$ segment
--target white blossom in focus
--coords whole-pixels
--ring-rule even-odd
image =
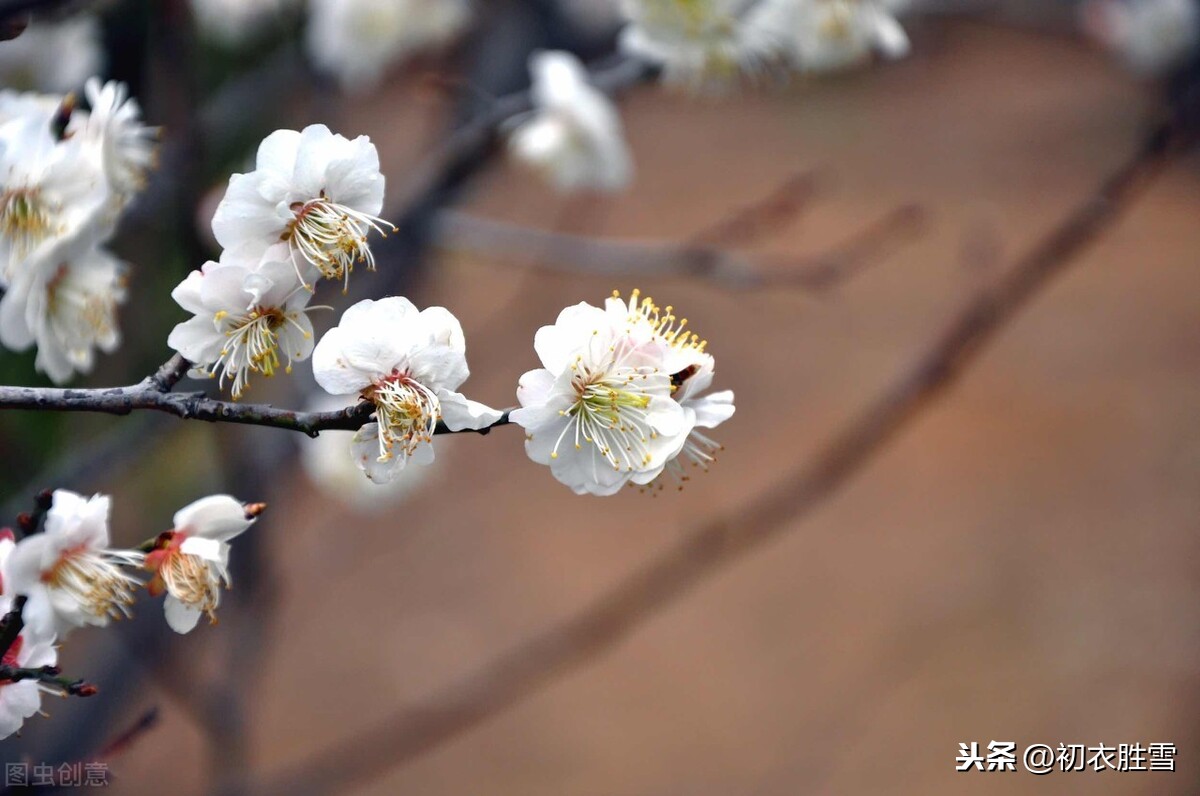
[[[44,531],[24,538],[11,554],[4,572],[6,590],[28,598],[22,615],[27,626],[35,635],[63,637],[70,629],[85,625],[106,626],[111,619],[127,616],[134,599],[133,592],[142,583],[127,572],[125,568],[141,566],[143,559],[142,553],[110,549],[109,526],[110,499],[106,496],[85,497],[62,489],[53,492],[53,502],[45,518]]]
[[[875,52],[889,58],[898,58],[908,55],[911,42],[895,15],[908,4],[908,0],[791,0],[791,18],[784,22],[790,34],[789,45],[796,68],[802,71],[819,72],[839,70],[865,62]]]
[[[326,497],[355,512],[362,513],[381,513],[400,504],[427,482],[442,460],[438,459],[428,466],[404,468],[394,474],[392,480],[386,483],[378,483],[366,478],[352,447],[353,431],[327,430],[315,438],[303,438],[300,443],[301,461],[309,482]],[[353,396],[353,401],[322,393],[321,398],[310,403],[307,411],[324,412],[348,408],[356,404],[360,396]]]
[[[618,112],[612,102],[602,93],[589,84],[586,71],[576,57],[567,52],[540,52],[530,58],[532,81],[531,94],[535,110],[510,136],[510,149],[517,158],[536,169],[561,191],[566,192],[588,189],[603,191],[616,191],[627,187],[632,175],[632,165]]]
[[[264,508],[264,504],[244,504],[227,495],[217,495],[200,499],[179,510],[173,517],[173,529],[160,535],[154,548],[145,558],[145,567],[155,573],[147,588],[153,597],[165,592],[164,611],[168,625],[178,633],[186,634],[194,628],[202,615],[207,615],[213,624],[217,622],[215,612],[219,604],[221,589],[230,586],[228,569],[230,541],[250,527]]]
[[[715,358],[705,351],[707,342],[687,329],[687,319],[677,318],[672,307],[661,309],[648,297],[644,297],[635,289],[626,303],[616,293],[606,301],[606,310],[615,322],[625,325],[628,334],[636,340],[655,339],[666,346],[664,369],[671,374],[672,398],[682,407],[691,430],[679,455],[668,463],[666,471],[680,481],[688,480],[680,460],[685,459],[694,466],[707,471],[722,446],[698,429],[713,429],[730,418],[735,412],[733,391],[727,390],[709,393],[714,377]]]
[[[102,71],[104,63],[99,22],[95,16],[84,14],[75,14],[58,22],[35,20],[16,39],[0,42],[0,85],[18,90],[64,93],[80,89],[88,78]]]
[[[271,24],[278,22],[285,12],[297,4],[294,0],[190,0],[193,19],[204,35],[228,46],[241,46]]]
[[[100,149],[103,166],[113,192],[125,198],[144,187],[147,174],[155,164],[158,129],[142,124],[139,103],[128,95],[128,87],[123,83],[112,81],[102,84],[97,78],[90,78],[85,85],[85,93],[91,111],[82,121],[80,134]]]
[[[410,54],[442,45],[459,35],[471,20],[469,0],[309,0],[310,16],[307,29],[308,53],[319,70],[333,74],[346,89],[365,90],[377,86],[388,68]]]
[[[773,20],[786,17],[780,0],[622,0],[622,8],[629,23],[621,32],[620,45],[623,52],[662,67],[665,82],[697,88],[721,88],[744,75],[755,75],[780,57],[786,44],[787,32]]]
[[[410,459],[421,465],[433,460],[432,436],[440,419],[452,430],[479,429],[498,421],[503,413],[466,398],[456,391],[469,376],[465,353],[465,338],[458,320],[444,307],[432,307],[419,311],[407,298],[391,297],[376,301],[364,300],[347,309],[337,326],[323,336],[312,355],[315,381],[330,394],[350,397],[357,395],[375,405],[374,419],[355,434],[352,445],[356,459],[369,479],[383,484],[391,481]]]
[[[351,141],[321,125],[311,125],[302,131],[278,130],[260,143],[254,172],[232,175],[227,190],[214,215],[211,227],[217,240],[224,249],[264,251],[282,241],[288,244],[297,274],[306,285],[313,273],[347,283],[354,264],[363,263],[373,271],[375,263],[367,237],[372,230],[382,233],[392,226],[376,215],[382,210],[385,180],[380,171],[377,149],[365,135]]]
[[[1134,72],[1146,75],[1161,74],[1180,64],[1200,46],[1200,5],[1194,0],[1092,0],[1083,5],[1082,18],[1085,29],[1095,38],[1123,59]]]
[[[0,301],[0,343],[11,350],[20,351],[37,344],[35,367],[57,384],[65,383],[76,373],[89,373],[94,366],[96,350],[111,354],[119,346],[121,338],[117,320],[117,308],[125,299],[126,265],[99,246],[97,237],[86,227],[72,237],[59,239],[39,249],[13,281]]]
[[[670,346],[657,336],[635,328],[624,316],[583,303],[563,309],[554,325],[540,328],[533,343],[544,368],[527,372],[519,381],[517,395],[521,408],[512,412],[511,420],[526,429],[526,452],[533,461],[550,466],[553,476],[578,494],[613,495],[626,483],[649,484],[681,452],[693,427],[683,407],[673,399]]]
[[[271,248],[260,263],[238,251],[226,250],[219,262],[208,262],[198,271],[192,271],[171,295],[181,307],[196,316],[177,325],[168,336],[168,345],[194,365],[193,376],[218,377],[221,388],[229,379],[233,398],[240,398],[246,389],[250,375],[255,373],[270,377],[282,366],[290,373],[293,361],[305,360],[311,353],[314,345],[312,325],[306,311],[311,295],[296,278],[294,267],[284,247]]]

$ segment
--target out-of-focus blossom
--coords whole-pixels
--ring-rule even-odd
[[[58,22],[34,21],[16,39],[0,42],[0,84],[7,88],[28,91],[63,93],[80,89],[88,78],[103,71],[104,59],[100,38],[100,24],[93,15],[77,14]]]
[[[0,92],[0,286],[6,290],[0,305],[0,343],[16,351],[37,344],[37,367],[57,383],[65,382],[75,373],[91,371],[96,349],[110,353],[120,342],[115,308],[124,298],[124,265],[101,247],[114,230],[121,209],[144,182],[147,170],[153,165],[155,130],[142,124],[137,103],[129,98],[124,84],[89,80],[85,89],[92,111],[77,108],[71,99],[46,95]]]
[[[219,377],[222,388],[227,379],[231,381],[232,396],[237,399],[244,393],[252,372],[270,377],[286,362],[285,369],[290,372],[293,362],[306,359],[314,348],[312,325],[306,311],[311,294],[297,279],[295,269],[283,247],[274,247],[262,261],[228,249],[219,262],[208,262],[198,271],[194,271],[171,293],[176,302],[195,317],[176,325],[168,337],[168,345],[196,366],[193,375]]]
[[[253,38],[272,24],[278,22],[285,13],[297,5],[296,0],[191,0],[191,8],[194,20],[204,35],[227,46],[240,46]]]
[[[606,96],[589,84],[585,70],[577,58],[567,52],[541,52],[532,56],[530,66],[533,80],[531,92],[536,111],[512,133],[509,146],[516,157],[535,168],[560,190],[566,192],[582,190],[617,191],[627,187],[632,175],[632,165],[617,109]]]
[[[875,53],[891,58],[899,58],[909,54],[911,42],[895,15],[908,4],[908,0],[792,0],[790,19],[784,21],[782,17],[772,20],[773,24],[785,24],[789,33],[788,41],[795,67],[801,71],[817,72],[839,70],[862,63]]]
[[[155,163],[158,129],[143,124],[139,105],[129,94],[126,84],[114,81],[103,83],[92,77],[84,86],[90,110],[80,125],[83,134],[92,144],[100,149],[104,169],[113,192],[126,199],[144,187],[147,174]]]
[[[1144,75],[1156,75],[1164,73],[1180,64],[1200,46],[1200,4],[1193,0],[1091,0],[1084,4],[1081,16],[1085,30],[1109,49],[1121,57],[1132,70]]]
[[[51,118],[31,104],[35,112],[12,120],[0,127],[0,274],[5,284],[15,282],[27,259],[33,257],[38,248],[59,239],[75,237],[85,228],[99,240],[111,230],[111,195],[99,149],[89,145],[82,135],[58,141],[50,127]]]
[[[124,302],[127,265],[99,246],[97,236],[85,228],[71,237],[61,238],[39,249],[13,280],[0,302],[0,340],[8,349],[20,351],[37,344],[35,367],[57,383],[65,383],[76,373],[89,373],[94,366],[96,349],[109,354],[119,347],[121,337],[117,319],[117,306]]]
[[[510,418],[526,430],[526,452],[533,461],[549,466],[554,477],[578,494],[612,495],[627,483],[649,484],[682,449],[692,429],[684,409],[672,397],[674,386],[668,364],[669,346],[652,334],[638,334],[627,319],[585,303],[563,309],[554,325],[540,328],[533,343],[544,368],[527,372],[520,379],[517,394],[521,406]]]
[[[346,89],[365,90],[377,86],[388,68],[410,54],[445,44],[463,31],[471,19],[469,0],[309,0],[310,15],[307,32],[308,51],[317,68],[334,75]]]
[[[787,16],[780,0],[622,0],[622,7],[629,23],[621,33],[620,44],[624,52],[662,67],[665,82],[697,88],[723,88],[745,74],[755,74],[782,56],[789,34],[776,20]]]
[[[352,449],[352,441],[355,431],[326,430],[315,438],[305,438],[300,442],[301,461],[310,483],[326,497],[353,511],[360,513],[382,512],[401,503],[427,481],[438,466],[439,459],[424,467],[409,467],[395,473],[388,483],[377,483],[364,476],[364,472]],[[358,402],[358,395],[349,402],[345,397],[323,395],[309,404],[309,411],[324,412],[348,408]]]
[[[202,615],[207,615],[214,625],[222,588],[230,585],[228,566],[231,540],[249,528],[265,507],[261,504],[244,504],[227,495],[215,495],[198,500],[179,510],[174,516],[172,530],[160,534],[154,548],[145,558],[145,567],[155,573],[147,588],[154,597],[165,592],[164,613],[169,626],[178,633],[185,634],[194,628]]]
[[[106,496],[85,497],[66,490],[56,490],[45,520],[45,530],[22,540],[13,551],[5,567],[5,590],[29,598],[22,613],[27,627],[36,635],[62,638],[72,628],[87,625],[107,625],[110,619],[128,615],[134,591],[141,583],[124,569],[141,565],[144,556],[137,552],[110,549],[109,526],[110,499]]]
[[[59,693],[35,680],[30,679],[14,682],[0,679],[0,739],[7,738],[19,730],[26,720],[40,712],[42,692]],[[57,664],[57,656],[53,637],[39,636],[26,629],[16,639],[0,661],[3,666],[34,669]]]
[[[363,263],[373,271],[375,263],[367,238],[371,229],[382,233],[392,226],[376,215],[382,210],[385,180],[380,171],[377,149],[365,135],[351,141],[321,125],[311,125],[302,131],[278,130],[260,144],[254,172],[232,175],[225,197],[218,206],[211,225],[216,239],[226,249],[263,252],[282,241],[288,243],[298,277],[307,285],[312,273],[347,283],[354,264]]]
[[[353,448],[356,461],[371,480],[385,484],[411,460],[422,465],[433,460],[432,438],[440,419],[452,430],[479,429],[496,422],[503,413],[468,399],[456,391],[468,377],[465,338],[458,320],[444,307],[432,307],[419,311],[407,298],[391,297],[377,301],[365,300],[346,310],[339,323],[322,337],[313,354],[313,370],[317,383],[331,395],[359,396],[375,405],[374,422],[367,424],[354,435]]]

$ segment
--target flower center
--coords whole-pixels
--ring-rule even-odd
[[[197,556],[182,552],[181,547],[188,535],[175,531],[163,535],[168,538],[165,545],[146,556],[146,567],[155,570],[159,586],[151,585],[151,593],[160,593],[162,588],[181,602],[208,615],[211,623],[217,623],[215,612],[219,602],[221,584],[229,581],[212,563]]]
[[[379,462],[386,462],[394,456],[397,444],[404,456],[412,455],[421,443],[430,443],[441,416],[439,400],[435,393],[406,374],[395,372],[363,391],[363,397],[375,403],[379,433]]]
[[[605,368],[594,369],[585,364],[581,355],[573,365],[572,385],[576,394],[576,402],[561,413],[571,419],[559,436],[551,455],[556,460],[561,445],[571,436],[575,449],[581,449],[584,444],[595,444],[599,452],[617,471],[640,469],[649,465],[653,457],[649,449],[649,442],[658,437],[648,421],[648,410],[652,396],[649,392],[651,376],[655,376],[654,386],[664,378],[652,368],[621,366],[617,357]]]
[[[246,389],[249,373],[260,373],[268,377],[272,377],[281,364],[279,351],[281,332],[289,323],[307,337],[309,333],[295,320],[295,315],[277,307],[256,306],[244,315],[233,315],[223,310],[214,314],[214,322],[225,329],[227,341],[211,370],[213,374],[221,370],[221,387],[225,378],[233,376],[232,394],[235,399],[239,399]],[[290,373],[292,368],[291,352],[283,351],[287,361],[285,372]]]
[[[139,553],[102,550],[82,546],[63,551],[53,566],[41,574],[41,581],[50,588],[63,592],[95,618],[111,617],[117,619],[130,615],[129,607],[134,603],[134,590],[142,583],[123,570],[122,566],[141,566],[144,557]]]
[[[385,220],[333,202],[322,192],[318,198],[305,202],[295,202],[291,206],[294,216],[280,239],[291,243],[293,251],[319,270],[323,277],[329,279],[342,279],[348,285],[349,275],[356,263],[365,263],[369,270],[375,270],[375,259],[368,242],[368,232],[373,229],[386,237],[385,226],[396,232],[395,227]]]
[[[52,228],[50,211],[40,197],[38,190],[33,188],[11,189],[0,194],[0,234],[11,242],[19,256],[24,256],[39,242],[48,236]]]

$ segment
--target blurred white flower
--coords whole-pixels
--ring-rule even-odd
[[[168,336],[168,345],[194,365],[193,376],[218,377],[221,388],[229,378],[233,397],[238,400],[246,389],[250,374],[256,373],[271,377],[286,360],[285,371],[290,373],[293,361],[305,360],[314,347],[312,325],[306,311],[311,295],[298,280],[284,247],[273,247],[261,261],[227,249],[219,262],[208,262],[198,271],[193,271],[172,291],[172,296],[181,307],[196,316],[177,325]]]
[[[465,338],[458,320],[444,307],[431,307],[419,312],[407,298],[391,297],[377,301],[363,300],[345,311],[338,325],[323,336],[313,354],[313,370],[317,383],[330,394],[348,396],[357,394],[375,405],[374,422],[365,425],[353,438],[354,455],[369,479],[386,484],[411,460],[423,465],[433,460],[432,438],[440,419],[452,430],[479,429],[496,422],[503,414],[455,392],[469,376],[465,353]]]
[[[910,43],[907,35],[894,15],[907,5],[908,0],[791,0],[791,18],[784,23],[790,32],[789,44],[796,68],[802,71],[830,71],[842,69],[864,62],[875,52],[889,58],[901,58],[910,52]]]
[[[301,461],[310,483],[326,497],[355,512],[370,513],[382,512],[401,503],[429,479],[431,473],[437,469],[440,459],[425,467],[410,467],[394,473],[392,480],[386,483],[377,483],[364,476],[364,472],[352,449],[352,442],[355,432],[349,431],[327,430],[315,438],[303,438],[301,442]],[[323,395],[308,405],[308,411],[322,412],[348,408],[357,404],[358,396],[348,401],[346,397]]]
[[[113,80],[102,84],[97,78],[90,78],[85,85],[85,92],[91,112],[83,117],[79,133],[100,150],[104,169],[112,191],[125,199],[145,186],[146,174],[155,164],[158,129],[143,124],[139,105],[135,99],[129,97],[127,85]]]
[[[364,90],[377,86],[390,66],[412,53],[442,45],[460,34],[471,20],[470,3],[466,0],[309,0],[310,15],[307,31],[308,53],[317,67],[335,76],[345,89]]]
[[[302,131],[280,130],[268,136],[260,145],[254,172],[232,175],[226,194],[214,214],[212,225],[216,240],[226,249],[256,249],[260,253],[282,241],[287,241],[299,279],[307,285],[313,268],[324,278],[347,281],[355,263],[363,263],[373,271],[375,263],[368,241],[368,232],[395,228],[376,215],[382,210],[385,180],[380,171],[377,150],[366,135],[352,141],[333,133],[325,125],[311,125]]]
[[[250,40],[264,29],[280,19],[284,13],[297,4],[295,0],[191,0],[190,4],[194,20],[204,36],[228,46],[238,46]]]
[[[735,412],[733,392],[728,390],[706,394],[714,379],[715,359],[705,351],[706,342],[687,329],[687,319],[680,319],[674,315],[672,306],[661,309],[648,297],[642,297],[636,288],[626,303],[615,293],[606,303],[606,310],[616,323],[625,325],[626,333],[638,341],[653,339],[665,345],[664,370],[670,374],[673,399],[681,405],[691,430],[679,455],[668,463],[666,471],[680,481],[688,480],[680,459],[685,458],[694,466],[707,470],[722,446],[697,429],[714,428],[730,418]]]
[[[741,76],[756,74],[781,56],[786,45],[787,32],[774,20],[786,17],[784,3],[793,3],[797,0],[642,0],[622,0],[622,7],[629,23],[621,33],[620,44],[624,52],[662,67],[664,81],[696,88],[723,88]]]
[[[1161,74],[1181,63],[1200,46],[1200,5],[1194,0],[1091,0],[1082,6],[1082,22],[1087,32],[1123,59],[1133,71],[1146,75]]]
[[[686,411],[671,397],[674,387],[668,361],[670,346],[649,331],[635,329],[626,316],[583,303],[564,309],[553,326],[542,327],[535,336],[535,349],[544,367],[522,375],[516,394],[521,405],[510,418],[526,430],[526,452],[533,461],[550,466],[553,476],[578,494],[613,495],[627,483],[648,484],[680,453],[692,429]]]
[[[22,727],[24,720],[31,717],[40,711],[41,692],[54,692],[33,679],[15,682],[0,680],[0,740],[10,736]],[[55,665],[57,661],[53,634],[37,634],[27,624],[0,661],[3,666],[22,668],[35,668]],[[11,531],[6,529],[0,532],[0,617],[11,609],[15,593],[12,588],[8,562],[15,547],[15,542]]]
[[[20,351],[37,344],[35,367],[57,384],[65,383],[76,373],[89,373],[94,366],[96,349],[110,354],[119,346],[121,338],[117,320],[117,306],[124,302],[126,265],[99,246],[98,237],[89,227],[70,237],[60,238],[38,249],[10,285],[0,302],[0,342],[11,350]]]
[[[109,234],[113,219],[109,186],[105,176],[99,149],[91,146],[80,136],[58,141],[50,128],[51,116],[31,102],[32,113],[18,117],[0,127],[0,283],[7,285],[15,281],[37,249],[58,239],[75,237],[86,226],[98,241]]]
[[[94,15],[76,14],[57,22],[34,20],[17,38],[0,43],[0,84],[8,88],[29,91],[64,93],[80,89],[88,78],[102,71],[104,63],[99,22]]]
[[[227,495],[217,495],[200,499],[179,510],[173,517],[173,529],[160,535],[153,550],[145,558],[145,567],[155,573],[147,588],[153,597],[165,592],[164,611],[167,622],[172,629],[181,634],[190,633],[203,613],[215,624],[221,589],[230,585],[228,564],[231,540],[245,531],[265,508],[265,504],[244,504]]]
[[[0,680],[0,740],[9,737],[21,728],[25,720],[40,712],[42,692],[56,694],[60,692],[33,679],[15,682]],[[4,666],[34,669],[57,664],[57,656],[53,637],[38,636],[25,629],[16,639],[0,661]]]
[[[514,155],[543,174],[545,178],[563,192],[583,190],[618,191],[628,186],[632,175],[632,166],[618,112],[608,97],[589,84],[586,71],[576,57],[567,52],[540,52],[530,58],[532,81],[531,95],[536,110],[511,133],[510,148]]]
[[[106,626],[111,619],[127,616],[134,599],[133,592],[142,583],[125,571],[125,567],[139,567],[143,560],[142,553],[110,549],[109,526],[110,499],[105,495],[89,498],[61,489],[54,492],[52,505],[46,515],[44,532],[24,538],[12,552],[5,569],[5,590],[29,598],[22,613],[27,627],[36,635],[62,637],[71,629],[85,625]]]

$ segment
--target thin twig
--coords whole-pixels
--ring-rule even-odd
[[[325,430],[356,430],[372,420],[373,406],[366,402],[341,410],[322,412],[307,412],[283,409],[263,404],[242,404],[213,398],[201,393],[174,393],[161,391],[164,370],[175,372],[166,366],[144,383],[127,387],[85,389],[25,387],[0,387],[0,410],[31,410],[65,412],[84,412],[124,415],[137,411],[157,411],[173,415],[182,419],[264,426],[300,432],[314,437]],[[484,428],[470,431],[486,435],[492,428],[510,424],[506,410],[499,420]],[[440,422],[435,434],[454,433]]]
[[[728,288],[747,289],[792,285],[814,293],[825,292],[859,274],[866,267],[879,259],[889,246],[919,229],[923,216],[920,208],[905,204],[827,252],[809,257],[754,256],[712,245],[664,241],[608,239],[531,228],[451,210],[439,214],[435,222],[435,234],[441,247],[451,250],[473,252],[496,261],[523,260],[533,251],[538,256],[534,267],[610,277],[636,277],[681,276],[707,280]]]
[[[970,298],[923,354],[808,463],[748,507],[740,508],[735,520],[715,519],[622,581],[576,615],[544,631],[455,684],[412,707],[403,709],[332,747],[263,780],[256,794],[332,793],[361,785],[464,733],[574,669],[593,661],[667,606],[745,554],[782,535],[856,474],[908,421],[952,385],[992,338],[1034,295],[1120,217],[1123,210],[1175,151],[1170,130],[1161,129],[1069,216],[995,284]]]
[[[86,697],[95,695],[98,691],[97,686],[81,679],[73,679],[62,676],[60,667],[54,666],[48,666],[29,668],[0,665],[0,682],[18,682],[26,680],[35,680],[40,683],[52,686],[64,695]]]

